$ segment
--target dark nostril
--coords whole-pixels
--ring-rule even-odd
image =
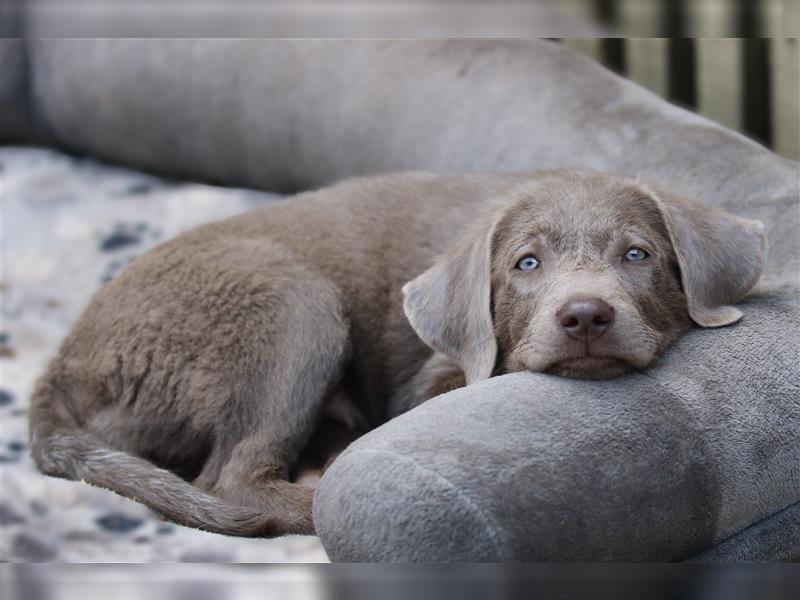
[[[596,325],[606,325],[613,321],[614,315],[614,311],[613,307],[609,306],[607,307],[611,310],[598,312],[592,319],[592,323]]]
[[[573,299],[564,304],[556,313],[557,319],[568,335],[578,338],[594,339],[603,334],[614,320],[614,308],[604,301],[597,298],[589,298],[587,299]]]
[[[574,317],[565,317],[567,318],[561,320],[562,327],[563,326],[569,328],[573,327],[577,327],[580,324],[578,319]]]

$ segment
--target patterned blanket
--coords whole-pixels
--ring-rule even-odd
[[[86,484],[45,477],[36,471],[27,452],[27,405],[33,385],[91,295],[136,256],[156,244],[198,224],[231,216],[277,198],[265,193],[165,180],[42,149],[0,147],[0,193],[2,197],[2,324],[0,328],[0,550],[1,561],[140,562],[150,561],[217,562],[315,562],[328,560],[316,537],[294,536],[270,540],[251,540],[226,537],[165,523],[145,507]]]

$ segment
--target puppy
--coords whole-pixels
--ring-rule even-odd
[[[367,430],[443,392],[502,373],[527,370],[581,378],[607,378],[645,367],[693,323],[707,328],[732,324],[743,315],[733,306],[757,281],[766,255],[762,225],[626,179],[588,172],[553,171],[535,173],[450,176],[414,173],[351,180],[243,215],[197,228],[148,252],[96,294],[35,389],[31,412],[31,449],[39,469],[48,475],[84,480],[137,500],[175,522],[229,535],[260,536],[314,532],[311,512],[313,489],[290,481],[319,424],[337,420],[349,430]]]

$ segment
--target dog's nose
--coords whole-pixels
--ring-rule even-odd
[[[614,320],[614,308],[604,301],[597,298],[573,299],[565,303],[556,313],[558,321],[568,335],[577,339],[584,339],[591,341],[603,335],[610,327]]]

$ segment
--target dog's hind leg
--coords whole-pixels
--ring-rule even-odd
[[[97,295],[35,388],[30,411],[31,454],[42,473],[97,485],[139,501],[177,523],[229,535],[268,536],[311,531],[311,491],[285,481],[290,468],[321,418],[325,397],[336,383],[348,358],[349,330],[339,289],[321,273],[277,243],[264,239],[199,236],[166,244],[135,263]]]
[[[289,482],[290,471],[322,417],[324,401],[340,377],[349,354],[348,327],[338,290],[321,277],[296,272],[280,282],[280,288],[270,294],[269,336],[253,334],[254,347],[251,351],[263,359],[252,380],[243,388],[241,400],[221,415],[216,445],[204,469],[194,483],[233,504],[258,508],[281,522],[285,533],[313,533],[312,510],[313,488]]]

